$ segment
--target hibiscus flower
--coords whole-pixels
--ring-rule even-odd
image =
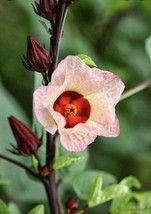
[[[44,126],[45,130],[52,134],[53,134],[58,130],[60,137],[61,143],[68,151],[77,152],[83,151],[87,146],[93,142],[97,136],[112,137],[116,137],[120,134],[119,122],[115,112],[115,107],[119,100],[124,88],[124,84],[118,76],[110,72],[101,70],[97,68],[91,68],[84,63],[79,57],[73,56],[68,56],[59,63],[52,75],[52,78],[48,86],[42,86],[35,91],[33,101],[35,114],[40,123]]]

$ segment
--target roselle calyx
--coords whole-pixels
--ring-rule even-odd
[[[23,54],[23,58],[22,61],[27,70],[32,71],[36,71],[41,73],[45,73],[48,69],[50,61],[50,58],[48,53],[47,50],[43,47],[35,40],[30,36],[28,36],[27,39],[27,52],[25,57]]]
[[[65,204],[66,208],[68,211],[68,213],[72,214],[76,213],[77,208],[78,210],[79,202],[79,198],[75,196],[73,196],[69,198],[68,199]]]
[[[39,171],[42,176],[44,177],[48,175],[49,173],[50,175],[50,169],[46,166],[41,166],[43,167],[39,167]]]
[[[13,146],[14,150],[8,150],[15,154],[25,156],[31,156],[36,153],[36,152],[41,145],[41,139],[39,139],[33,131],[26,125],[15,117],[13,116],[8,117],[9,123],[10,126],[17,143],[17,147]]]
[[[58,0],[40,0],[38,5],[37,1],[36,3],[35,1],[35,6],[33,6],[35,13],[40,16],[50,21],[50,22],[54,22],[56,17],[57,6],[58,4]]]

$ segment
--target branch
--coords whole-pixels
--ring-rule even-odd
[[[121,101],[139,92],[145,89],[146,88],[147,88],[151,86],[151,79],[149,80],[147,80],[135,87],[123,93],[120,99],[120,101]]]
[[[51,81],[51,78],[52,74],[56,67],[58,63],[58,58],[61,40],[63,33],[63,29],[66,16],[69,4],[69,0],[59,0],[59,2],[57,8],[56,19],[54,24],[52,27],[52,36],[50,39],[50,54],[52,57],[52,61],[48,71],[48,81]],[[50,208],[52,214],[60,214],[61,212],[61,205],[58,193],[55,177],[55,171],[51,171],[51,172],[43,181],[44,186],[47,193],[48,201]],[[55,159],[56,147],[55,142],[57,134],[53,135],[52,135],[47,132],[46,154],[46,166],[51,170]],[[45,82],[46,86],[49,82]]]
[[[26,165],[20,162],[8,157],[1,154],[0,153],[0,158],[4,159],[5,160],[18,166],[24,169],[32,175],[37,178],[40,179],[39,173],[34,170],[30,167],[29,167]]]
[[[51,134],[47,132],[47,137],[46,152],[47,152],[46,159],[46,164],[49,169],[51,169],[53,165],[55,158],[56,147],[55,144],[56,138],[58,134],[58,133],[53,134],[55,135],[51,135]]]
[[[63,29],[66,16],[69,4],[67,0],[60,0],[58,5],[56,19],[55,23],[53,27],[53,33],[51,38],[50,39],[51,44],[50,53],[52,53],[52,62],[48,72],[48,77],[49,81],[51,80],[51,76],[58,63],[58,57],[60,46],[61,39],[63,34]]]

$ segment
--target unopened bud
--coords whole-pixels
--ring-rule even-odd
[[[78,209],[79,200],[80,199],[74,196],[72,197],[71,197],[66,201],[65,206],[66,204],[66,209],[70,211],[70,213],[74,213],[74,211]]]
[[[57,8],[58,0],[40,0],[39,4],[36,2],[35,1],[35,6],[33,6],[35,13],[40,16],[45,18],[50,21],[53,22],[55,21],[56,13]]]
[[[15,138],[17,143],[17,147],[13,146],[14,150],[12,151],[11,152],[18,155],[29,156],[30,156],[36,153],[37,149],[40,147],[41,143],[41,139],[38,139],[38,138],[28,126],[27,126],[19,120],[13,116],[12,116],[8,118],[10,126]]]
[[[27,49],[26,58],[24,55],[22,61],[27,70],[32,71],[36,71],[42,73],[47,71],[49,66],[50,58],[48,53],[47,50],[37,43],[31,36],[27,37]]]
[[[46,176],[51,173],[50,172],[50,171],[48,167],[46,166],[42,166],[44,167],[40,167],[39,170],[39,171],[42,176]]]

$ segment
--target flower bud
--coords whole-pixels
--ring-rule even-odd
[[[49,55],[45,48],[44,48],[35,41],[32,37],[28,36],[27,39],[28,44],[27,45],[27,49],[26,58],[24,55],[22,61],[27,70],[32,71],[42,72],[46,72],[48,70],[50,58],[49,59]]]
[[[68,211],[69,209],[70,213],[74,213],[74,211],[78,209],[79,200],[80,199],[74,196],[72,197],[71,197],[67,200],[65,204]]]
[[[35,3],[35,7],[33,6],[35,13],[40,16],[45,18],[50,21],[53,22],[55,21],[56,13],[57,8],[58,0],[40,0],[39,5],[36,1]]]
[[[16,150],[10,151],[13,153],[18,155],[29,156],[30,156],[36,153],[37,149],[40,147],[41,143],[41,139],[37,139],[39,138],[34,134],[30,128],[13,116],[11,116],[8,118],[10,126],[17,143],[17,147],[13,146],[13,148]]]
[[[50,170],[47,166],[43,166],[39,168],[39,171],[41,175],[45,177],[46,176],[49,174],[50,174]]]

